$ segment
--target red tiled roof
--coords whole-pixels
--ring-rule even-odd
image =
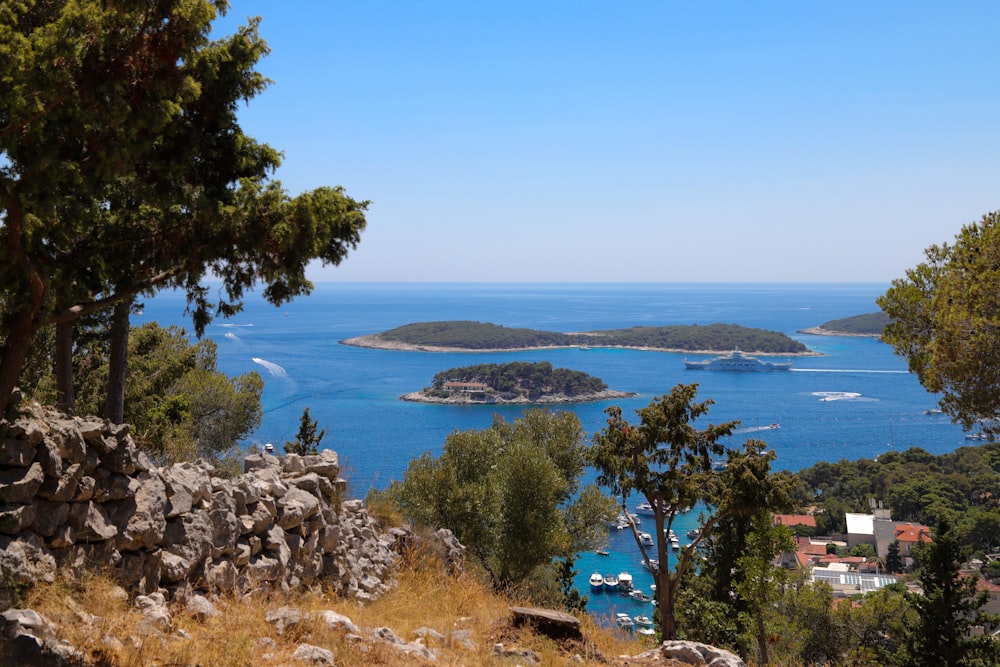
[[[895,531],[895,538],[900,542],[914,543],[921,542],[932,542],[929,527],[918,525],[897,525]]]
[[[804,514],[800,515],[786,514],[772,514],[773,525],[782,525],[789,526],[802,525],[816,527],[816,521],[813,515]]]

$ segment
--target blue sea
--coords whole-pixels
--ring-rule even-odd
[[[521,414],[521,409],[495,406],[447,406],[403,402],[399,396],[426,387],[439,370],[479,363],[543,360],[602,378],[612,389],[639,393],[635,398],[564,407],[576,413],[589,433],[601,429],[607,405],[619,404],[627,416],[680,383],[699,383],[699,398],[714,400],[708,421],[741,420],[743,430],[734,445],[749,437],[764,439],[777,455],[776,468],[795,471],[818,462],[875,457],[888,450],[921,447],[937,455],[967,444],[961,429],[941,414],[924,414],[937,404],[887,345],[871,338],[814,336],[797,332],[834,319],[876,311],[875,298],[886,290],[885,284],[460,284],[320,283],[311,295],[277,308],[252,294],[238,317],[214,322],[205,332],[218,346],[218,369],[233,376],[255,370],[265,379],[263,424],[246,444],[293,441],[305,406],[327,432],[323,445],[338,451],[353,496],[363,497],[369,488],[382,488],[401,475],[412,458],[426,451],[438,453],[449,432],[488,427],[497,412],[510,421]],[[437,353],[373,350],[342,345],[339,341],[419,321],[466,320],[563,332],[659,325],[730,323],[785,332],[822,356],[792,358],[791,372],[739,374],[684,370],[684,354],[597,348],[494,353]],[[640,567],[638,550],[625,533],[609,535],[610,555],[581,554],[578,588],[590,595],[588,577],[595,570],[608,574],[629,570],[646,593],[651,579]],[[153,321],[192,328],[184,315],[184,295],[165,292],[146,302],[144,313],[133,322]],[[618,595],[592,594],[591,611],[605,618],[617,611],[651,614],[651,610]],[[681,539],[697,519],[691,515],[675,528]],[[775,423],[779,429],[758,430]]]

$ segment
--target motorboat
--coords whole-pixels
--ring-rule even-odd
[[[616,623],[620,628],[625,629],[632,629],[635,625],[634,621],[628,614],[622,613],[616,613]]]
[[[652,619],[650,617],[643,615],[638,615],[633,618],[633,621],[637,626],[652,627],[653,623]]]
[[[602,589],[604,584],[604,578],[602,574],[594,572],[590,577],[590,584],[593,589]]]
[[[618,587],[619,591],[626,594],[630,594],[633,589],[633,576],[628,572],[620,572],[618,576]]]
[[[613,590],[617,590],[619,583],[619,579],[613,574],[603,575],[603,586],[608,589]]]
[[[645,546],[654,546],[655,544],[653,538],[651,534],[646,532],[640,532],[639,535],[641,543]]]
[[[636,513],[642,515],[650,516],[654,516],[654,510],[651,504],[647,502],[643,502],[638,504],[635,509]]]
[[[687,531],[686,535],[688,539],[693,540],[697,538],[701,532],[697,529],[692,529],[688,531]]]
[[[640,590],[634,590],[629,593],[629,597],[635,601],[643,603],[647,603],[651,602],[651,598]]]

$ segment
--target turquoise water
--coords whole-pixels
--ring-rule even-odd
[[[323,444],[339,452],[353,494],[362,498],[370,487],[382,488],[403,473],[409,460],[426,451],[439,452],[446,436],[454,430],[487,428],[496,412],[511,420],[520,414],[520,408],[489,406],[445,406],[402,402],[398,396],[427,386],[438,370],[471,364],[545,360],[602,378],[613,389],[639,393],[628,400],[570,406],[590,433],[602,427],[607,405],[620,404],[627,416],[680,383],[699,383],[699,398],[715,400],[709,421],[740,420],[747,431],[735,437],[764,439],[777,455],[776,468],[794,471],[820,461],[874,457],[884,451],[918,446],[938,454],[966,444],[961,430],[942,415],[923,414],[936,403],[885,344],[872,339],[813,336],[796,332],[835,319],[877,310],[874,300],[887,286],[871,284],[806,284],[802,285],[684,284],[321,284],[312,295],[277,309],[254,298],[237,318],[212,324],[205,333],[217,343],[219,369],[232,375],[256,370],[264,379],[264,423],[249,441],[282,443],[295,437],[303,407],[329,432]],[[378,332],[412,322],[459,319],[565,332],[647,325],[733,323],[785,332],[824,356],[792,358],[793,370],[775,373],[719,373],[684,370],[682,354],[594,348],[496,353],[429,353],[360,349],[339,344],[341,339]],[[578,564],[580,589],[589,594],[588,577],[594,569],[606,574],[629,570],[646,592],[649,586],[630,535],[611,535],[611,555],[583,554]],[[143,317],[135,319],[185,325],[182,296],[166,293],[147,302]],[[633,602],[620,596],[598,594],[591,609],[600,616],[614,609],[635,613]],[[753,431],[774,422],[781,425],[777,430]],[[682,541],[688,525],[675,528]]]

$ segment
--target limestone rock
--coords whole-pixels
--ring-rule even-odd
[[[335,665],[333,652],[327,649],[304,643],[298,646],[293,654],[293,658],[305,663],[315,665],[326,665],[331,666]]]

